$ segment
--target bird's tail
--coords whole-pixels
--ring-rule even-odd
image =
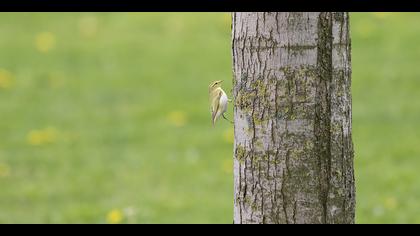
[[[217,112],[213,113],[212,114],[212,122],[213,128],[215,125],[216,121],[218,117],[218,116]]]
[[[212,120],[212,124],[214,128],[217,118],[216,115]]]

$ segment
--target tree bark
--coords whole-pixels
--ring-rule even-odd
[[[233,91],[234,101],[235,138],[234,149],[234,223],[354,223],[355,209],[355,189],[353,165],[353,146],[351,132],[351,74],[349,20],[348,13],[264,13],[233,13],[232,34],[234,85]]]

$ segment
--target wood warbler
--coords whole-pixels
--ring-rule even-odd
[[[221,115],[223,118],[231,123],[233,123],[233,122],[227,119],[224,115],[227,109],[227,103],[232,101],[227,97],[227,96],[224,90],[221,88],[222,80],[212,82],[209,86],[209,100],[211,108],[212,120],[213,127]]]

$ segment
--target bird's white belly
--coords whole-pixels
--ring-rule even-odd
[[[225,92],[223,90],[222,92],[222,96],[220,98],[219,107],[221,108],[220,110],[222,114],[226,112],[227,108],[228,98]]]

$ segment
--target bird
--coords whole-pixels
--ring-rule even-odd
[[[233,123],[233,122],[227,119],[224,115],[227,109],[227,104],[233,100],[229,99],[228,98],[225,92],[221,87],[223,80],[216,80],[218,81],[213,81],[209,86],[209,99],[211,110],[212,117],[212,121],[213,127],[221,115],[223,118],[231,123]]]

